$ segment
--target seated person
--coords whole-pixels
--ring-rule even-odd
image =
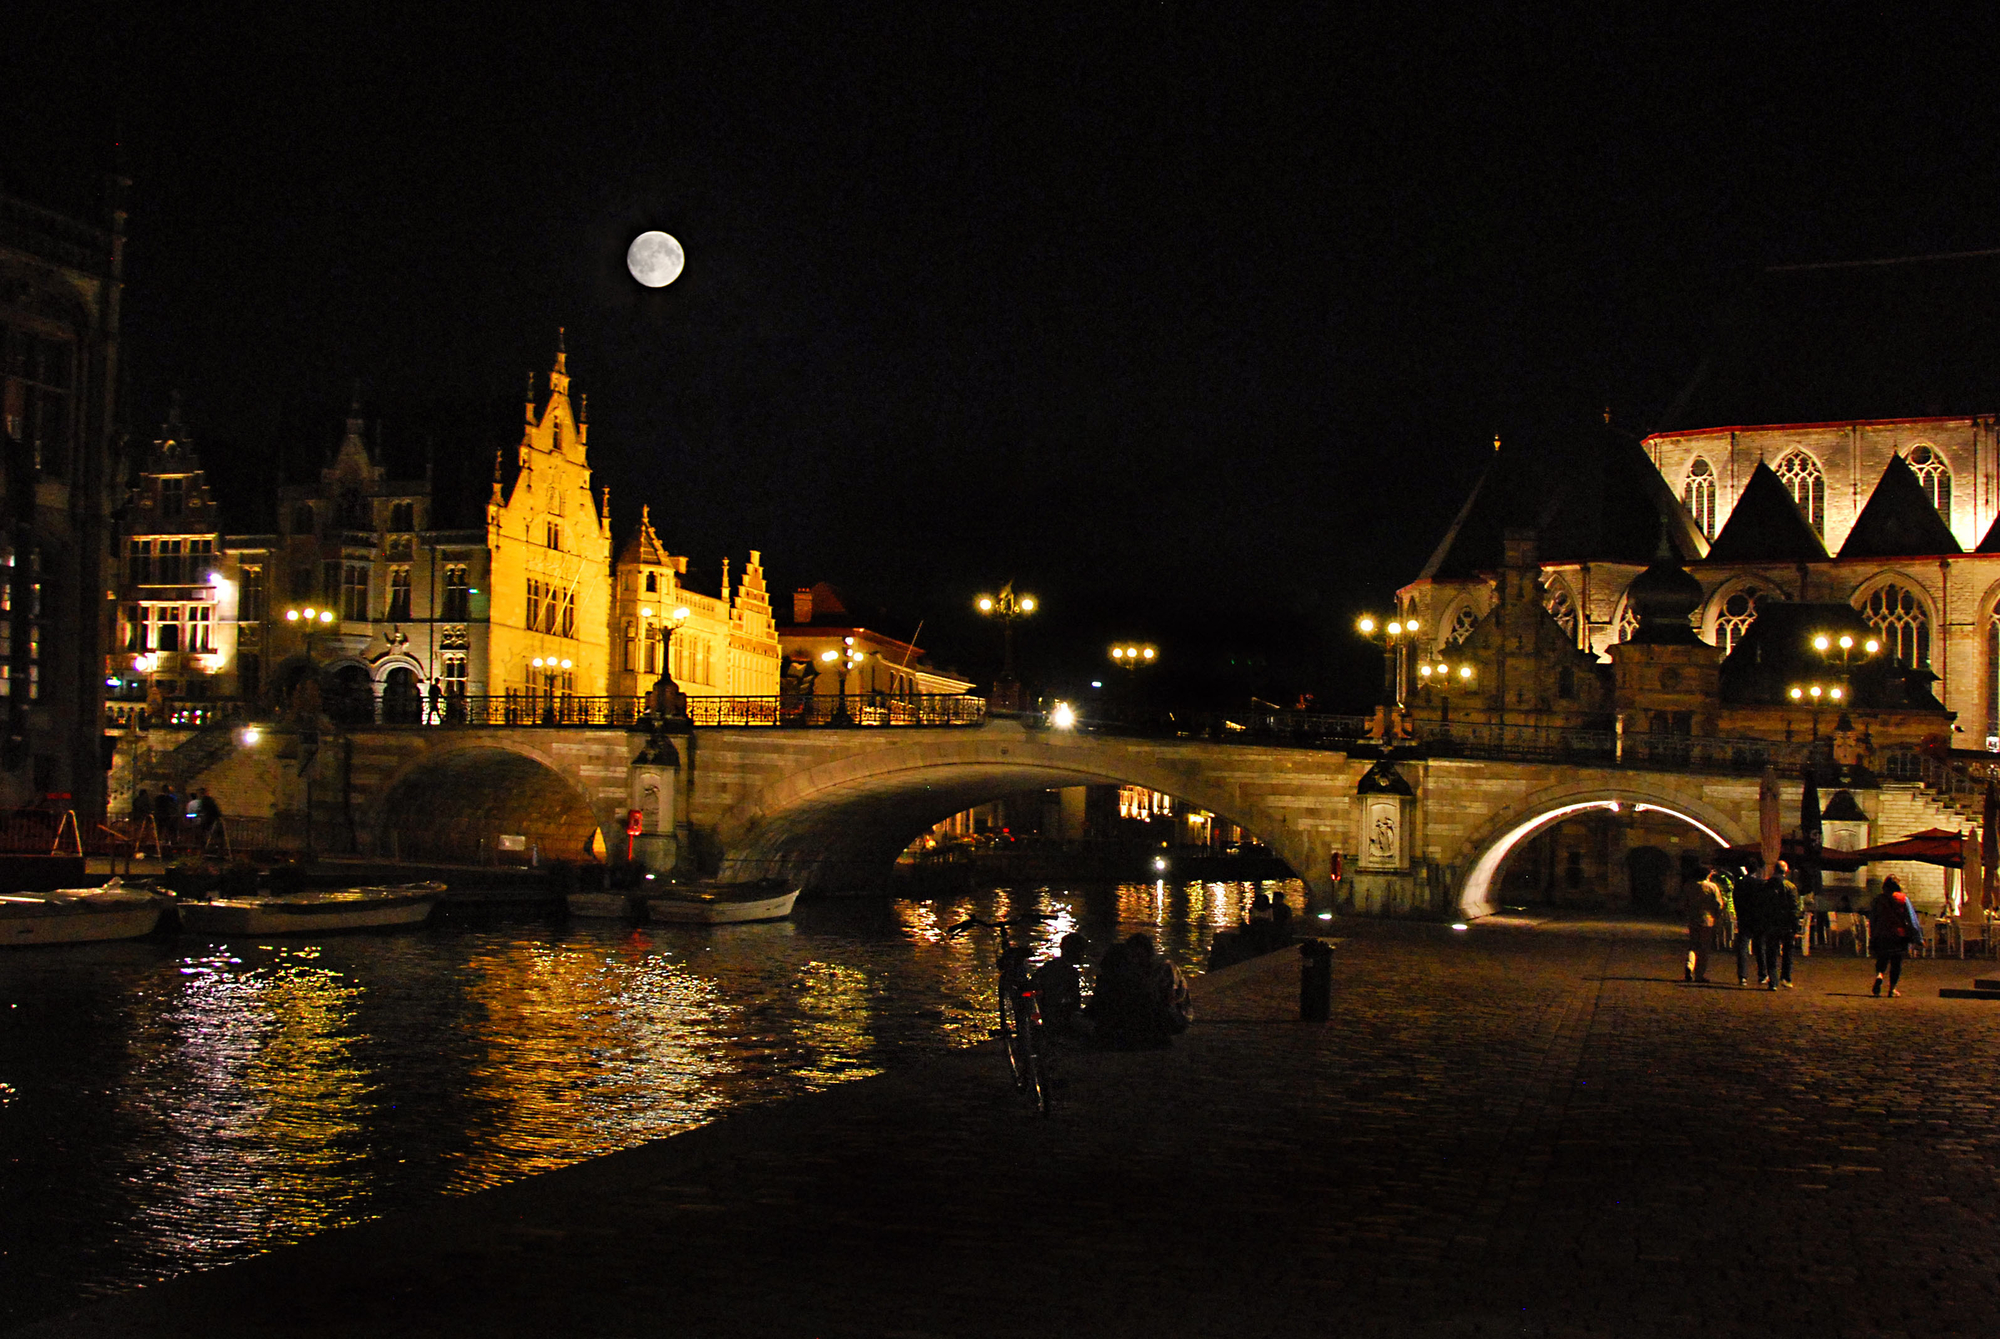
[[[1172,1036],[1184,1031],[1194,1015],[1185,980],[1178,970],[1156,952],[1152,939],[1144,934],[1136,934],[1109,950],[1098,966],[1095,990],[1088,1013],[1098,1039],[1112,1046],[1138,1048],[1170,1045]]]
[[[1057,956],[1040,965],[1032,974],[1032,983],[1038,994],[1043,1022],[1056,1036],[1080,1036],[1088,1033],[1082,988],[1084,969],[1087,965],[1088,943],[1080,933],[1069,933],[1060,941]]]

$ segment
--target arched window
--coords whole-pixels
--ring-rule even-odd
[[[1934,507],[1948,523],[1950,519],[1951,495],[1951,473],[1944,459],[1929,444],[1919,444],[1909,453],[1908,462]]]
[[[1910,668],[1929,668],[1930,633],[1928,617],[1923,605],[1912,591],[1892,583],[1880,587],[1870,594],[1862,611],[1868,622],[1878,630],[1888,652],[1896,661]]]
[[[1577,615],[1574,603],[1567,588],[1559,582],[1551,581],[1545,588],[1544,607],[1553,619],[1559,624],[1574,642],[1577,636]]]
[[[1715,644],[1727,658],[1755,620],[1759,604],[1764,601],[1781,598],[1774,593],[1751,588],[1734,591],[1725,599],[1716,616]]]
[[[1715,534],[1716,480],[1711,467],[1705,459],[1698,458],[1690,465],[1683,492],[1683,502],[1705,539],[1713,540]]]
[[[1618,621],[1617,640],[1621,643],[1631,640],[1638,630],[1640,619],[1635,606],[1629,599],[1622,602]]]
[[[1775,472],[1816,532],[1824,535],[1824,477],[1817,463],[1803,451],[1796,450],[1783,457],[1775,468]]]
[[[1446,645],[1450,647],[1460,645],[1469,637],[1479,621],[1479,615],[1470,604],[1460,606],[1455,615],[1446,639]]]

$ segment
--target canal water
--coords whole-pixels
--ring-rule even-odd
[[[180,939],[0,952],[0,1328],[181,1272],[215,1265],[440,1196],[469,1193],[700,1125],[736,1108],[879,1073],[913,1051],[974,1044],[991,1032],[995,936],[946,939],[944,929],[961,918],[1052,914],[1032,934],[1039,958],[1072,929],[1100,948],[1129,933],[1148,931],[1182,968],[1199,971],[1216,930],[1239,923],[1255,890],[1284,888],[1299,908],[1303,888],[1296,881],[1002,890],[934,902],[858,898],[803,905],[789,922],[702,929],[450,912],[416,933],[214,943]]]

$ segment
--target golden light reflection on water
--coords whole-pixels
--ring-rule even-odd
[[[935,901],[804,907],[794,922],[706,929],[527,922],[441,926],[411,935],[340,937],[319,945],[247,944],[192,952],[170,943],[0,959],[0,996],[12,1002],[64,998],[0,1076],[0,1105],[18,1199],[63,1198],[74,1242],[36,1216],[0,1223],[0,1263],[54,1304],[258,1252],[307,1234],[448,1194],[488,1187],[698,1125],[731,1109],[881,1072],[898,1052],[972,1044],[992,1034],[998,939],[989,931],[947,940],[944,929],[961,920],[1043,916],[1024,932],[1034,958],[1049,957],[1064,934],[1083,932],[1095,958],[1119,938],[1144,931],[1184,969],[1200,971],[1215,932],[1240,923],[1257,889],[1285,888],[1297,910],[1303,888],[1290,884],[1151,882],[1105,887],[1000,889]]]

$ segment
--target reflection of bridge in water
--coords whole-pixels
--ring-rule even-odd
[[[1332,854],[1344,853],[1338,905],[1367,913],[1438,916],[1489,911],[1507,855],[1538,831],[1575,813],[1625,808],[1675,817],[1716,843],[1756,839],[1758,775],[1769,764],[1786,776],[1786,813],[1793,813],[1809,744],[1618,735],[1492,726],[1433,729],[1384,758],[1362,718],[1284,713],[1180,720],[1162,727],[1051,729],[1037,718],[986,719],[976,699],[893,705],[856,699],[848,723],[784,712],[773,700],[695,699],[693,723],[655,735],[645,729],[638,700],[588,699],[546,712],[504,705],[411,724],[353,723],[322,747],[314,826],[365,854],[468,860],[489,851],[498,834],[522,835],[547,858],[582,858],[606,847],[622,851],[628,812],[638,808],[653,848],[724,876],[784,875],[821,891],[881,887],[897,854],[938,820],[1010,794],[1090,784],[1141,785],[1206,809],[1252,833],[1309,884],[1319,905],[1333,899]],[[241,798],[260,776],[276,810],[285,808],[284,732],[248,745],[221,722],[194,733],[155,731],[155,755],[213,752],[189,780],[215,787],[232,813],[252,812]],[[1916,780],[1889,779],[1877,799],[1886,831],[1907,817],[1912,829],[1938,822],[1939,805]]]

